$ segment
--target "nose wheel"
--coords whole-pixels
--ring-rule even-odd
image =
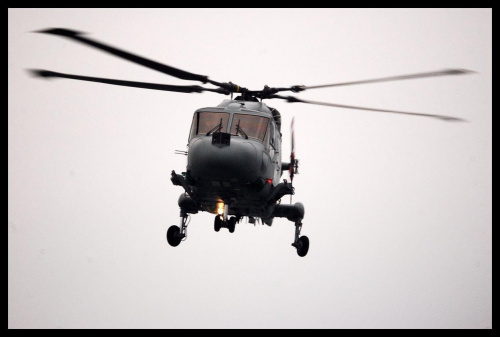
[[[232,217],[228,219],[227,223],[227,227],[230,233],[234,233],[235,229],[236,222],[236,218],[234,217]]]
[[[217,232],[219,232],[222,226],[222,221],[221,216],[217,215],[216,217],[215,215],[214,224],[214,230]]]
[[[235,229],[236,221],[236,217],[230,217],[228,220],[224,221],[220,215],[217,215],[214,220],[214,231],[219,232],[222,227],[227,228],[229,228],[228,229],[230,233],[234,233]]]

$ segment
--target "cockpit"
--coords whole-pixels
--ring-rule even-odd
[[[204,135],[208,136],[215,132],[229,133],[234,136],[240,136],[249,139],[261,140],[266,146],[269,141],[269,127],[270,119],[264,116],[253,115],[242,113],[233,113],[231,118],[231,113],[223,112],[199,111],[194,114],[190,135],[190,139],[197,135]]]

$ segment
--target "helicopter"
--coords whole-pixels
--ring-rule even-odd
[[[188,139],[188,150],[175,152],[187,156],[187,166],[185,172],[177,173],[173,170],[170,178],[173,185],[182,187],[183,191],[178,200],[180,211],[180,225],[168,227],[166,238],[171,247],[176,247],[187,238],[188,217],[199,212],[208,212],[214,214],[214,230],[218,232],[225,227],[232,233],[245,216],[251,224],[258,222],[271,226],[275,218],[285,218],[295,225],[295,233],[292,245],[300,257],[306,256],[309,250],[309,238],[301,234],[305,209],[303,204],[299,202],[292,204],[291,199],[295,192],[293,185],[294,174],[298,174],[299,162],[295,157],[294,118],[291,127],[291,152],[289,160],[283,161],[282,152],[281,113],[262,100],[280,99],[290,103],[300,103],[435,118],[446,121],[464,121],[459,118],[449,116],[362,107],[306,100],[293,96],[284,96],[277,93],[288,91],[296,93],[311,89],[404,80],[440,76],[468,74],[473,72],[465,69],[449,69],[365,80],[312,86],[298,85],[287,87],[270,87],[266,85],[260,90],[251,90],[231,82],[218,82],[206,76],[189,72],[139,56],[87,37],[81,32],[63,28],[50,28],[35,32],[64,37],[148,68],[183,80],[196,81],[216,86],[212,88],[195,85],[186,86],[130,81],[70,74],[38,69],[29,70],[33,76],[48,78],[62,78],[146,89],[186,93],[212,92],[231,96],[216,106],[200,108],[194,112]],[[280,199],[290,194],[290,204],[282,204]],[[286,170],[289,174],[289,182],[285,179],[281,181],[282,175]],[[240,95],[233,99],[233,94]]]

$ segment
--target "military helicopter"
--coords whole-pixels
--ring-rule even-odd
[[[226,228],[233,234],[236,225],[246,216],[251,224],[259,220],[264,224],[271,226],[275,217],[284,217],[295,224],[294,246],[300,257],[305,257],[309,249],[309,240],[307,236],[300,236],[305,212],[304,205],[300,203],[280,204],[283,196],[294,194],[293,179],[298,172],[299,162],[295,157],[292,118],[290,161],[282,162],[282,150],[281,116],[278,110],[263,103],[264,99],[280,99],[290,103],[303,103],[345,108],[437,118],[446,121],[461,121],[462,119],[448,116],[351,106],[306,100],[291,96],[278,95],[279,92],[291,91],[296,93],[311,89],[440,76],[466,74],[472,71],[461,69],[452,69],[350,82],[311,86],[297,85],[286,87],[270,87],[266,85],[262,90],[251,90],[231,82],[217,82],[203,75],[192,73],[141,57],[86,37],[81,32],[62,28],[50,28],[36,32],[65,37],[143,66],[180,79],[211,84],[217,88],[209,88],[196,85],[182,86],[130,81],[75,75],[43,70],[29,70],[34,76],[49,78],[63,78],[147,89],[187,93],[200,93],[206,91],[232,96],[214,107],[200,108],[194,112],[188,140],[188,151],[177,151],[187,156],[186,171],[179,174],[171,171],[171,183],[184,189],[178,200],[180,211],[180,225],[170,227],[165,235],[169,244],[175,247],[187,238],[188,216],[202,211],[214,214],[214,230],[218,232],[222,228]],[[290,180],[280,181],[284,171],[288,171]],[[240,95],[233,99],[233,94]]]

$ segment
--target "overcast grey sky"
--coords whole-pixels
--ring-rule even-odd
[[[492,9],[236,9],[9,9],[8,14],[8,250],[8,328],[492,328]],[[170,184],[170,170],[184,171],[187,158],[174,154],[175,149],[185,150],[192,114],[197,108],[217,105],[226,97],[212,93],[194,94],[169,93],[60,79],[47,81],[30,77],[25,69],[38,68],[82,75],[171,84],[199,84],[170,77],[59,37],[29,32],[50,27],[69,28],[89,33],[89,37],[175,67],[255,89],[269,86],[315,85],[453,68],[473,69],[476,74],[313,90],[298,94],[302,99],[455,116],[469,122],[449,123],[429,118],[269,101],[283,115],[283,157],[290,152],[290,120],[295,116],[296,154],[301,163],[300,174],[294,179],[295,201],[303,202],[306,210],[302,232],[312,243],[307,257],[299,258],[292,246],[294,226],[286,219],[276,219],[272,227],[241,223],[233,234],[213,231],[213,215],[205,213],[192,216],[186,241],[174,249],[165,240],[166,228],[179,222],[178,197],[183,190]]]

